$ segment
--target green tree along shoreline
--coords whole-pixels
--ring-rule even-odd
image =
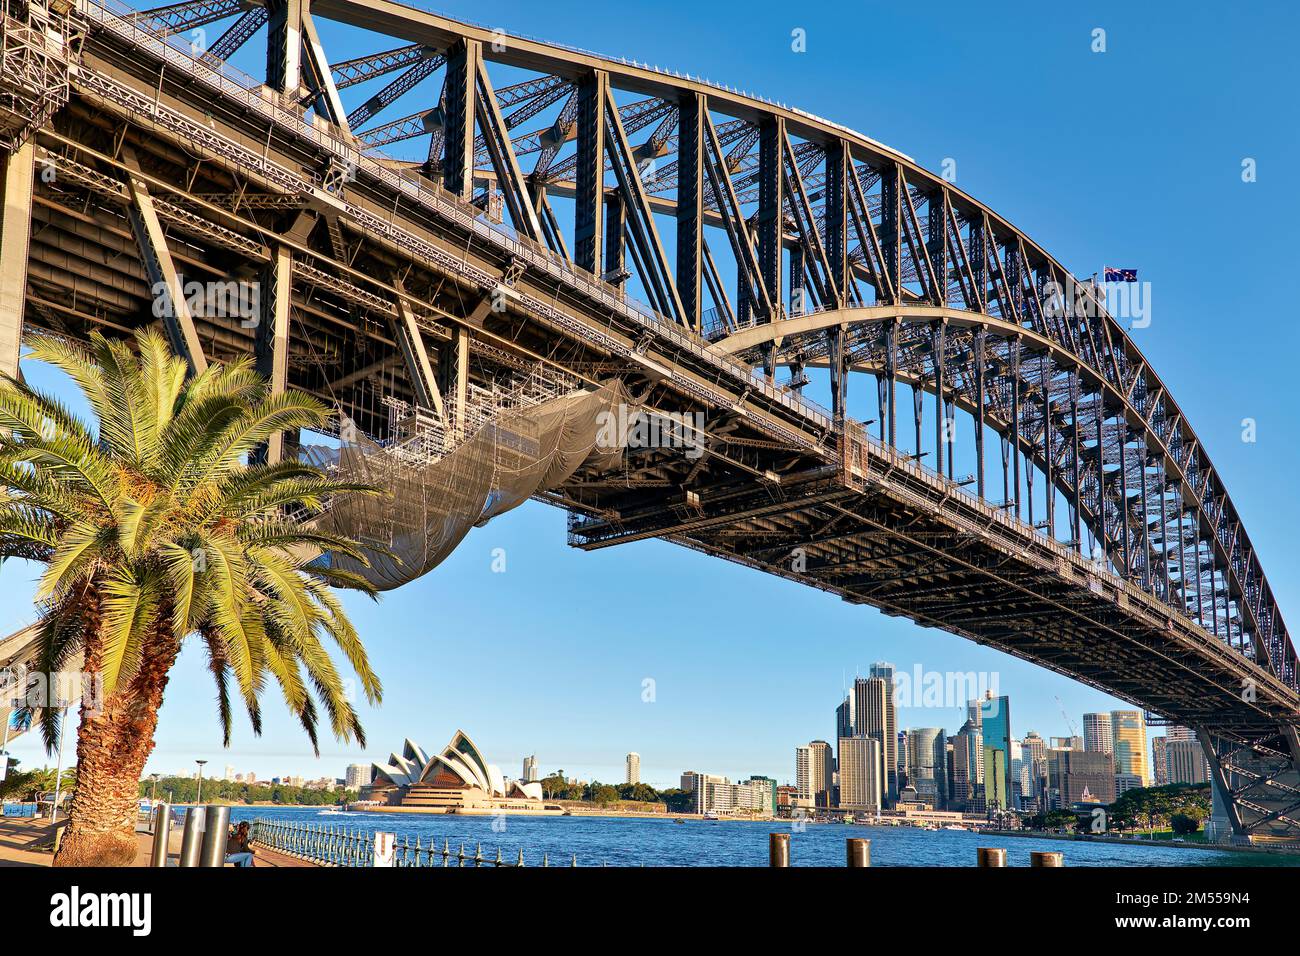
[[[359,793],[342,789],[326,790],[271,783],[251,783],[205,778],[202,783],[203,803],[257,804],[262,803],[291,805],[320,806],[335,804],[341,801],[356,801]],[[156,794],[157,798],[177,804],[191,804],[198,800],[198,781],[191,777],[173,777],[160,777],[156,783],[151,779],[141,780],[139,792],[141,798],[148,798]]]
[[[602,806],[608,806],[618,802],[663,803],[667,812],[682,813],[694,812],[695,794],[675,788],[660,791],[644,783],[615,785],[598,782],[571,782],[565,776],[563,770],[559,770],[541,779],[543,794],[546,799],[590,802]]]
[[[1110,832],[1139,830],[1152,831],[1169,830],[1178,835],[1189,835],[1197,832],[1212,812],[1210,784],[1178,784],[1156,787],[1130,789],[1109,805],[1097,804],[1106,810],[1106,830]],[[1025,826],[1035,830],[1075,829],[1081,832],[1091,832],[1092,821],[1067,808],[1025,817]]]

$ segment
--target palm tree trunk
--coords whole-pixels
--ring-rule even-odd
[[[98,710],[95,701],[82,700],[77,748],[77,781],[67,826],[54,861],[55,866],[129,866],[136,860],[138,844],[134,831],[141,774],[154,745],[154,734],[169,672],[181,647],[165,626],[155,630],[143,647],[139,670],[125,687],[119,687]],[[97,673],[99,661],[99,641],[97,635],[87,645],[86,671]],[[158,616],[163,622],[170,619],[169,609]]]

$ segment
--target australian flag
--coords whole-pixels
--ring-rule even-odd
[[[1104,282],[1108,283],[1127,282],[1137,282],[1137,269],[1122,269],[1107,267],[1104,270]]]

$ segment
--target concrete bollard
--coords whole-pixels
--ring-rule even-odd
[[[790,866],[790,835],[786,833],[771,833],[769,843],[769,867],[785,868]]]
[[[187,808],[183,828],[182,848],[180,854],[179,867],[198,867],[203,834],[204,808],[192,806]]]
[[[228,838],[229,816],[229,807],[222,805],[208,805],[205,814],[205,824],[199,861],[198,865],[202,867],[223,867],[225,863],[226,847]]]
[[[870,867],[870,840],[863,838],[848,838],[846,842],[847,866],[851,868]]]
[[[1053,851],[1032,851],[1030,855],[1030,863],[1031,867],[1064,867],[1063,852]]]
[[[1006,850],[999,848],[992,848],[980,847],[978,850],[978,866],[982,868],[1001,868],[1006,866]]]
[[[154,811],[153,834],[153,842],[150,859],[150,867],[162,868],[166,867],[168,854],[171,824],[170,808],[166,803],[157,805]]]

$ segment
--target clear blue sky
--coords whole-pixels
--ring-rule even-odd
[[[1210,3],[1001,4],[853,4],[686,3],[626,4],[609,17],[576,0],[545,3],[446,0],[435,9],[485,24],[701,75],[767,96],[848,125],[938,170],[944,158],[956,159],[959,185],[1026,231],[1077,274],[1089,275],[1106,264],[1136,268],[1153,286],[1153,324],[1132,334],[1184,407],[1225,478],[1292,626],[1299,626],[1297,575],[1288,543],[1300,521],[1291,476],[1298,468],[1291,359],[1297,352],[1297,305],[1274,291],[1295,273],[1291,234],[1300,212],[1293,176],[1300,154],[1291,45],[1300,25],[1290,5],[1262,3],[1238,12]],[[665,786],[687,768],[733,776],[793,777],[793,748],[813,738],[830,739],[842,682],[877,659],[900,667],[997,673],[1000,691],[1011,696],[1014,733],[1068,734],[1056,696],[1077,724],[1084,711],[1120,706],[1096,691],[971,643],[657,541],[587,555],[565,547],[563,514],[532,503],[474,533],[444,567],[375,605],[349,600],[386,688],[383,707],[362,712],[371,743],[364,752],[327,743],[319,761],[277,701],[270,703],[261,740],[241,721],[230,752],[223,752],[201,653],[184,653],[168,689],[151,770],[191,769],[195,757],[259,774],[341,775],[348,761],[385,757],[406,736],[435,749],[460,725],[511,775],[525,754],[538,753],[543,769],[619,781],[625,751],[640,751],[644,779]],[[6,632],[30,614],[31,571],[12,564],[0,571],[0,625]],[[324,43],[335,60],[386,47],[327,28]],[[902,710],[899,726],[960,726],[958,709]],[[13,747],[27,765],[44,761],[33,738]],[[1258,422],[1258,442],[1241,441],[1242,418]],[[791,30],[806,30],[807,53],[791,52]],[[1258,182],[1242,183],[1241,162],[1256,159]],[[1107,53],[1089,50],[1096,27],[1106,29]],[[506,549],[507,572],[490,570],[494,548]],[[644,678],[655,680],[656,702],[641,701]],[[424,106],[403,100],[394,117]]]

